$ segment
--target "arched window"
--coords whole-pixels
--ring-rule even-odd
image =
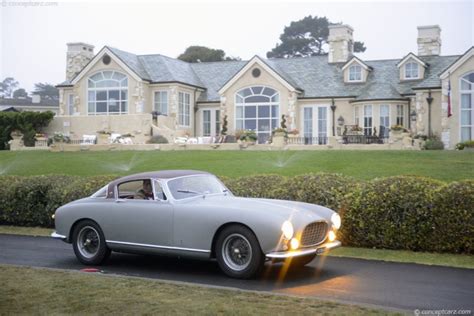
[[[124,114],[128,113],[128,80],[126,75],[115,71],[103,71],[96,73],[88,78],[88,115]]]
[[[474,72],[464,75],[460,80],[460,97],[461,95],[460,104],[460,127],[461,141],[472,140],[474,135]]]
[[[254,86],[237,91],[235,98],[236,121],[236,130],[252,130],[256,132],[259,143],[264,143],[268,141],[273,130],[279,127],[279,92],[269,87],[259,86]]]

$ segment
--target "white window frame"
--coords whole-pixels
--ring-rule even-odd
[[[206,107],[208,108],[204,108],[200,109],[201,113],[201,131],[200,135],[204,137],[216,137],[220,136],[220,131],[221,127],[220,120],[220,109],[218,108]],[[210,111],[210,133],[209,135],[205,135],[204,130],[204,112],[206,111]]]
[[[420,66],[417,62],[413,61],[408,61],[404,66],[404,79],[407,80],[412,80],[419,79],[420,77]],[[412,75],[415,68],[416,70],[416,77]],[[412,65],[416,65],[414,69]],[[410,64],[410,69],[408,69],[408,67]]]
[[[320,144],[327,144],[319,139],[319,124],[321,120],[319,116],[319,108],[326,108],[326,115],[325,119],[326,123],[326,129],[325,134],[326,140],[331,135],[330,132],[331,128],[330,124],[331,124],[329,111],[330,107],[329,104],[320,104],[318,105],[306,105],[301,107],[301,118],[300,129],[302,132],[303,137],[310,137],[305,134],[305,118],[304,114],[306,109],[311,109],[312,113],[311,124],[311,138],[317,138],[318,142],[314,143],[315,145]]]
[[[273,130],[280,127],[281,116],[280,115],[280,94],[278,90],[269,86],[259,85],[248,86],[237,91],[234,98],[235,102],[234,113],[234,126],[237,131],[237,122],[238,120],[242,121],[243,127],[242,129],[245,130],[245,122],[247,119],[251,120],[252,118],[245,118],[245,108],[249,106],[256,106],[256,128],[255,132],[258,138],[258,134],[269,134],[270,137]],[[242,97],[238,94],[249,88],[252,94],[245,97],[258,96],[263,96],[267,97],[271,100],[267,102],[245,102],[244,99],[242,103],[237,99]],[[269,119],[270,123],[270,131],[258,131],[258,123],[259,119]],[[270,106],[269,117],[259,117],[258,112],[258,106]],[[271,96],[263,94],[264,88],[267,88],[275,91],[275,93]],[[242,106],[242,118],[237,118],[237,108]],[[277,113],[275,117],[272,114],[272,107],[277,105]],[[253,88],[257,89],[261,88],[260,93],[255,93]],[[277,120],[276,126],[273,126],[273,120]],[[272,97],[278,99],[278,101],[271,101]]]
[[[74,115],[74,94],[72,93],[68,93],[67,96],[67,106],[66,104],[67,110],[67,115]]]
[[[354,125],[360,126],[360,109],[358,105],[354,106]]]
[[[129,114],[129,99],[128,78],[127,74],[123,73],[119,71],[111,70],[105,70],[96,72],[88,77],[87,82],[86,97],[87,95],[87,115],[118,115]],[[94,81],[90,78],[101,72],[103,77],[103,73],[109,71],[113,72],[112,77],[114,73],[117,73],[125,76],[126,77],[120,80],[121,81],[125,80],[126,86],[122,87],[119,83],[119,87],[89,87],[89,81]],[[119,91],[119,99],[115,101],[119,102],[119,112],[109,112],[109,106],[107,103],[107,112],[97,112],[97,92],[106,92],[107,96],[106,101],[98,101],[108,103],[109,101],[108,95],[110,90],[115,90]],[[91,101],[89,98],[89,92],[95,92],[95,100]],[[94,103],[94,112],[89,112],[89,103]],[[126,107],[126,111],[122,111],[122,102],[125,102]],[[124,90],[126,93],[126,99],[122,99],[122,93]],[[112,80],[119,81],[114,79],[102,79],[105,80]]]
[[[390,128],[391,117],[390,112],[390,104],[380,104],[379,106],[379,130],[380,128],[380,126],[384,126],[385,128],[385,135],[388,135],[388,132]],[[388,126],[382,125],[382,118],[387,118],[388,116]],[[387,108],[387,116],[382,116],[382,108]],[[378,131],[380,135],[380,130],[379,131],[378,129]]]
[[[356,65],[351,65],[348,70],[348,82],[362,82],[363,80],[362,70],[362,66],[358,64],[354,64]],[[354,75],[354,78],[352,79],[351,80],[351,75]],[[359,77],[361,78],[357,79],[357,75],[361,76]],[[358,71],[355,70],[358,69]]]
[[[373,114],[373,106],[369,104],[363,106],[363,119],[364,117],[363,124],[363,129],[364,135],[372,135],[374,125]],[[370,132],[369,134],[366,134],[366,130],[370,129],[366,127],[366,121],[365,119],[370,117],[371,118],[370,123],[371,121]],[[367,109],[370,108],[370,116],[366,115],[366,109]]]
[[[468,76],[474,72],[470,72],[461,76],[459,80],[459,142],[466,141],[462,139],[462,129],[467,127],[467,128],[471,127],[471,132],[470,134],[471,140],[474,140],[474,83],[469,82],[471,85],[471,90],[463,90],[461,89],[463,80],[466,81],[464,77]],[[463,113],[462,102],[462,94],[466,94],[470,95],[471,106],[470,110],[464,110],[465,111],[470,111],[471,113],[471,125],[463,125],[462,122],[462,111]]]
[[[397,104],[396,107],[396,125],[406,126],[405,125],[405,106],[402,104]],[[399,124],[400,122],[400,117],[401,119],[401,124]]]
[[[169,95],[168,90],[155,90],[153,94],[153,110],[158,112],[162,115],[168,115],[169,113]],[[163,93],[166,93],[166,111],[163,111],[162,108],[163,104],[161,98],[161,94]],[[157,94],[159,94],[160,96],[159,100],[157,100]]]
[[[191,94],[187,92],[181,92],[181,90],[178,94],[178,126],[187,128],[191,126]]]

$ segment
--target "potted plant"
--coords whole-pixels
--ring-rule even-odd
[[[98,135],[97,140],[97,144],[100,145],[109,144],[109,140],[111,133],[112,132],[104,130],[100,130],[98,131],[97,132]]]
[[[474,140],[470,140],[462,142],[461,142],[457,144],[455,148],[458,150],[473,151],[474,151]]]
[[[246,130],[240,135],[239,139],[241,143],[240,147],[243,148],[249,147],[247,146],[249,145],[254,145],[257,140],[257,136],[255,132],[255,131],[250,130]]]

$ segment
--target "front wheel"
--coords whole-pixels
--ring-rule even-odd
[[[219,266],[224,273],[231,277],[243,279],[247,279],[255,277],[263,268],[265,257],[261,249],[258,241],[252,231],[245,227],[237,225],[233,225],[226,228],[219,234],[216,245],[216,255]]]
[[[88,220],[82,221],[74,228],[72,242],[74,251],[77,258],[81,263],[88,265],[100,265],[108,258],[111,252],[106,243],[105,238],[101,229],[95,222]]]

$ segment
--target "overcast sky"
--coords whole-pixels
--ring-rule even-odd
[[[267,51],[274,47],[285,26],[308,15],[326,16],[331,22],[344,22],[354,27],[354,39],[365,43],[368,51],[358,56],[366,60],[400,58],[412,51],[416,53],[417,25],[439,24],[442,30],[442,55],[461,54],[474,44],[474,1],[384,1],[360,2],[356,1],[336,2],[309,1],[305,2],[287,1],[242,0],[238,2],[186,2],[182,1],[166,2],[120,2],[108,1],[74,2],[59,2],[46,6],[33,6],[34,0],[0,0],[0,78],[11,76],[20,81],[20,86],[31,91],[35,82],[59,83],[65,80],[66,43],[80,41],[95,45],[95,52],[107,45],[138,54],[158,53],[176,58],[189,45],[200,45],[223,49],[228,55],[249,59],[255,54],[265,57]]]

